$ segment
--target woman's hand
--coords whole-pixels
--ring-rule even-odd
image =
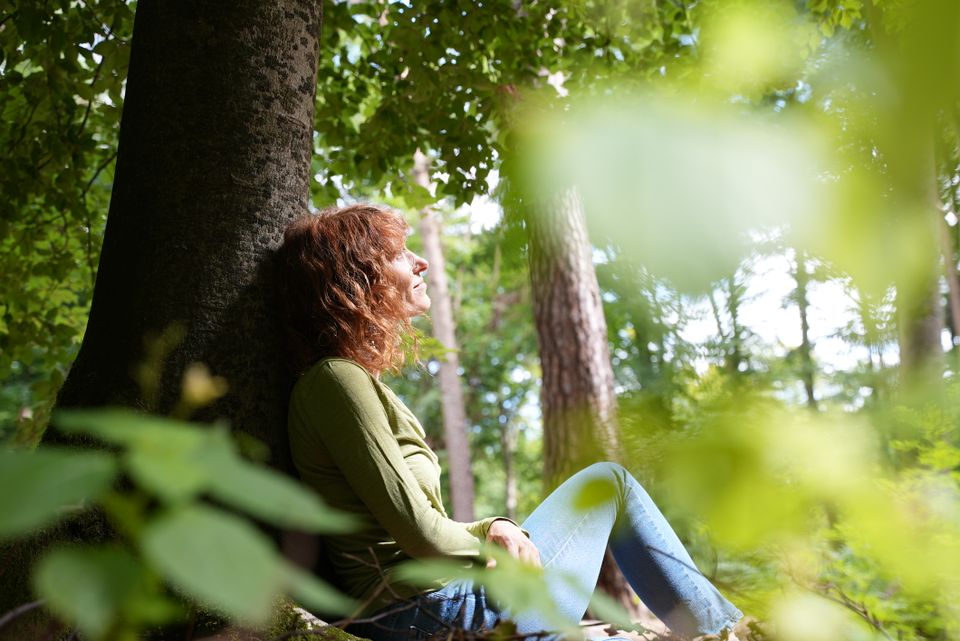
[[[487,535],[486,540],[503,548],[514,558],[537,567],[542,567],[539,551],[536,547],[517,525],[507,520],[498,520],[491,523]],[[496,560],[492,558],[487,561],[487,568],[496,567]]]

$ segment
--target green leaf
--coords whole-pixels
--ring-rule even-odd
[[[597,590],[592,595],[590,601],[590,611],[596,618],[615,625],[619,630],[631,630],[642,633],[648,631],[643,627],[633,622],[631,616],[620,603],[602,591]]]
[[[57,548],[39,560],[34,576],[34,584],[37,594],[47,600],[48,607],[78,628],[86,638],[93,640],[104,638],[110,630],[116,627],[127,603],[140,592],[145,581],[144,569],[128,551],[113,546],[81,548]]]
[[[274,471],[253,465],[235,456],[218,456],[210,459],[210,493],[217,498],[252,515],[279,526],[313,532],[347,532],[353,529],[358,521],[349,515],[335,511],[327,506],[311,491],[299,483]]]
[[[91,434],[109,442],[128,446],[125,462],[136,483],[170,503],[185,500],[205,490],[210,482],[210,467],[203,462],[212,457],[232,455],[233,445],[223,429],[197,426],[187,423],[139,413],[127,409],[111,408],[98,410],[75,410],[58,412],[54,418],[57,426],[67,431],[77,431]]]
[[[290,589],[291,594],[300,602],[307,606],[326,613],[339,614],[348,614],[355,610],[358,604],[356,601],[344,595],[332,586],[316,577],[293,566],[288,566],[288,577],[291,584]]]
[[[188,499],[202,491],[210,480],[208,470],[199,463],[203,453],[201,446],[204,440],[192,438],[190,434],[187,438],[171,438],[165,441],[147,441],[136,445],[130,450],[125,458],[125,462],[135,480],[143,487],[169,502],[175,502]]]
[[[125,408],[107,408],[91,410],[58,410],[51,421],[59,428],[65,431],[86,433],[112,443],[129,446],[161,444],[168,439],[178,440],[178,445],[172,447],[183,447],[188,443],[198,444],[208,430],[200,428],[193,424],[136,412]]]
[[[173,511],[157,519],[145,529],[142,539],[143,554],[165,578],[185,593],[236,620],[252,624],[262,624],[269,618],[272,602],[289,578],[288,568],[272,548],[270,540],[252,525],[237,517],[209,507],[191,506]]]
[[[80,452],[46,448],[30,452],[18,452],[0,451],[0,515],[0,538],[18,536],[38,527],[53,523],[69,511],[84,507],[85,502],[95,499],[109,487],[116,473],[116,462],[109,454],[97,452]]]
[[[479,572],[475,568],[450,560],[416,560],[418,561],[405,563],[398,566],[395,575],[401,581],[426,588],[435,588],[444,583],[451,580],[475,580],[480,578]]]
[[[83,431],[129,447],[125,462],[136,482],[154,494],[171,503],[185,500],[207,490],[218,499],[271,523],[312,532],[347,532],[356,524],[354,520],[325,506],[317,496],[293,480],[273,471],[249,464],[237,455],[235,445],[223,428],[200,427],[187,423],[141,414],[125,409],[110,409],[61,412],[57,414],[57,424],[67,430]]]
[[[595,478],[589,480],[582,485],[574,499],[574,507],[579,510],[586,511],[603,504],[614,499],[616,495],[616,486],[612,480],[603,478]]]
[[[419,560],[398,565],[395,575],[399,580],[429,588],[450,580],[469,580],[484,585],[498,602],[510,604],[512,611],[535,611],[551,629],[573,633],[576,629],[575,622],[570,621],[560,612],[546,584],[542,568],[518,561],[501,548],[491,544],[484,544],[482,554],[496,559],[496,567],[488,569],[476,566],[466,566],[450,560]],[[568,580],[570,590],[577,589],[577,582]]]

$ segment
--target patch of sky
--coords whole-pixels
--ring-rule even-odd
[[[516,383],[522,383],[530,380],[532,376],[530,372],[527,368],[519,367],[514,367],[510,373],[510,380]],[[509,388],[507,388],[505,392],[509,392]]]
[[[699,28],[695,28],[691,33],[682,33],[675,36],[681,46],[697,47],[699,39]]]
[[[375,17],[365,14],[357,13],[350,16],[356,23],[367,26],[373,24],[375,20]]]
[[[346,48],[347,59],[350,64],[356,64],[360,57],[361,49],[359,41],[354,40],[352,41],[348,41],[345,48]]]

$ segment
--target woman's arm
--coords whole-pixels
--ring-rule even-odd
[[[296,395],[291,410],[301,413],[302,422],[311,432],[310,436],[321,441],[335,461],[352,489],[374,517],[405,552],[414,557],[442,556],[476,558],[479,554],[480,540],[484,539],[496,518],[465,524],[450,520],[432,506],[405,462],[375,384],[366,370],[348,361],[338,360],[323,363],[306,374],[311,379],[302,381],[309,393]]]

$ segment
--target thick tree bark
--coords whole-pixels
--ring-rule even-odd
[[[240,0],[228,3],[140,0],[137,8],[113,192],[89,321],[80,352],[60,393],[58,406],[130,405],[165,413],[179,400],[181,374],[189,363],[201,362],[228,381],[231,390],[203,416],[228,418],[233,429],[250,433],[270,447],[272,465],[288,469],[284,415],[291,382],[275,310],[270,257],[289,221],[307,211],[321,7],[317,0]],[[156,394],[143,395],[134,373],[145,357],[144,338],[173,326],[182,327],[183,337],[165,359]],[[6,584],[0,593],[13,596]]]
[[[552,489],[576,471],[597,460],[617,460],[619,451],[619,441],[613,373],[601,298],[579,195],[573,187],[559,194],[528,217],[530,265],[534,313],[543,378],[541,392],[547,489]],[[608,553],[597,585],[628,607],[632,607],[632,592]]]
[[[451,298],[446,277],[445,264],[440,235],[440,224],[431,208],[425,208],[421,213],[420,229],[425,256],[430,266],[428,273],[429,293],[432,303],[431,317],[434,337],[449,350],[445,355],[445,360],[440,362],[438,375],[440,384],[445,446],[447,451],[451,498],[454,519],[460,521],[474,521],[474,485],[467,429],[467,420],[464,397],[459,374],[459,360]],[[418,153],[415,158],[415,181],[423,187],[429,188],[428,159],[422,154]]]
[[[542,400],[546,476],[548,487],[555,487],[571,473],[592,462],[617,455],[619,443],[613,373],[610,359],[606,325],[579,196],[573,188],[556,197],[550,205],[529,217],[530,250],[529,254],[534,312],[543,377]]]
[[[309,188],[320,13],[319,3],[290,0],[268,3],[247,0],[226,5],[188,2],[144,2],[138,5],[118,154],[116,177],[89,322],[83,344],[58,400],[60,405],[145,404],[132,373],[144,356],[144,338],[178,323],[186,333],[165,364],[155,410],[168,411],[178,399],[180,374],[188,363],[200,361],[228,380],[230,391],[211,413],[228,418],[234,428],[253,434],[270,445],[276,464],[286,466],[284,418],[289,385],[271,281],[270,252],[279,244],[285,224],[306,211]]]

